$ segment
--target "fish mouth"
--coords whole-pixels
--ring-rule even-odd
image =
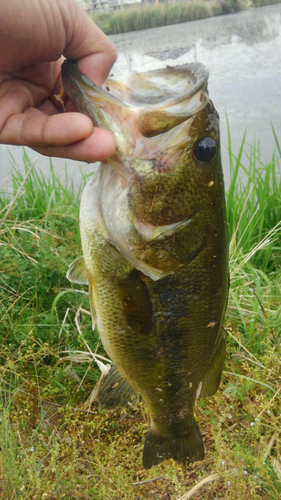
[[[142,143],[141,149],[145,151],[145,139],[155,138],[162,135],[187,121],[205,107],[208,100],[207,84],[208,78],[208,72],[203,65],[196,63],[150,71],[146,73],[133,73],[122,82],[108,77],[102,88],[98,87],[89,78],[82,74],[74,60],[65,60],[62,65],[62,80],[66,94],[78,109],[90,117],[94,125],[110,130],[115,135],[117,146],[117,155],[126,165],[126,159],[134,157],[134,153],[139,151],[138,143]],[[150,149],[153,142],[148,145]]]
[[[80,85],[84,92],[95,90],[99,95],[104,97],[109,94],[101,90],[106,90],[120,100],[125,101],[131,101],[131,104],[142,107],[165,105],[169,106],[180,103],[190,98],[206,85],[209,74],[207,69],[200,63],[192,63],[173,67],[167,66],[166,68],[151,70],[147,72],[141,73],[134,72],[126,77],[119,80],[108,78],[102,88],[95,85],[94,82],[81,72],[76,62],[70,59],[65,59],[61,66],[62,78],[65,89],[67,86],[67,82],[76,83]],[[69,89],[71,93],[71,86]]]

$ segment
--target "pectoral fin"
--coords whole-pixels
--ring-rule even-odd
[[[69,281],[80,284],[85,284],[85,285],[89,284],[87,271],[85,265],[85,264],[83,256],[81,256],[74,260],[70,266],[69,267],[66,276]]]
[[[123,305],[123,312],[129,327],[136,333],[145,334],[149,334],[153,327],[153,313],[152,306],[148,290],[145,284],[138,275],[137,271],[133,270],[126,279],[118,280],[118,293]]]

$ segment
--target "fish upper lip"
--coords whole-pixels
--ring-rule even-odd
[[[191,75],[194,79],[194,85],[190,89],[176,97],[172,97],[165,99],[153,104],[149,104],[144,108],[143,106],[132,105],[115,97],[114,98],[124,106],[148,110],[156,110],[163,107],[165,109],[180,103],[190,98],[201,90],[208,81],[208,71],[201,63],[190,63],[181,66],[177,66],[174,68],[168,68],[164,71],[179,71],[186,68],[187,74]],[[89,88],[93,88],[97,91],[105,92],[102,88],[98,87],[85,75],[81,72],[75,60],[69,59],[65,59],[61,68],[63,84],[66,84],[71,79],[81,86],[85,85]],[[156,69],[148,72],[151,75],[162,71]],[[107,92],[108,97],[113,95]]]
[[[65,59],[61,67],[62,77],[63,81],[67,81],[70,77],[71,78],[81,83],[88,83],[87,80],[92,83],[90,79],[83,74],[79,69],[78,65],[77,64],[74,60],[69,59]]]

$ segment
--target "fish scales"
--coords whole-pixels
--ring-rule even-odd
[[[208,73],[201,64],[192,64],[132,75],[125,83],[108,79],[105,86],[111,93],[99,88],[81,73],[74,62],[66,60],[62,67],[63,84],[67,94],[79,110],[89,115],[94,124],[113,131],[117,144],[116,153],[101,164],[83,192],[80,213],[80,224],[83,258],[77,260],[69,267],[68,278],[79,283],[88,283],[91,307],[104,347],[114,363],[99,399],[108,406],[113,406],[119,398],[124,403],[134,391],[141,394],[150,412],[150,429],[144,441],[143,466],[148,468],[171,457],[180,463],[204,459],[204,445],[194,414],[196,398],[213,395],[219,387],[225,354],[225,343],[222,327],[228,292],[228,249],[223,176],[220,156],[219,117],[207,93]]]

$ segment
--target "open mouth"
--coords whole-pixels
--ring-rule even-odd
[[[65,60],[62,66],[62,79],[65,90],[70,99],[77,105],[80,110],[91,117],[97,126],[102,126],[103,113],[94,112],[93,107],[100,108],[103,112],[116,119],[116,114],[122,122],[133,114],[137,117],[139,133],[145,137],[151,137],[165,132],[185,121],[205,106],[208,98],[206,90],[207,86],[208,72],[201,64],[190,64],[173,68],[171,67],[159,70],[153,70],[147,73],[133,73],[120,81],[109,78],[101,88],[97,87],[91,80],[81,73],[75,62],[71,60]]]

